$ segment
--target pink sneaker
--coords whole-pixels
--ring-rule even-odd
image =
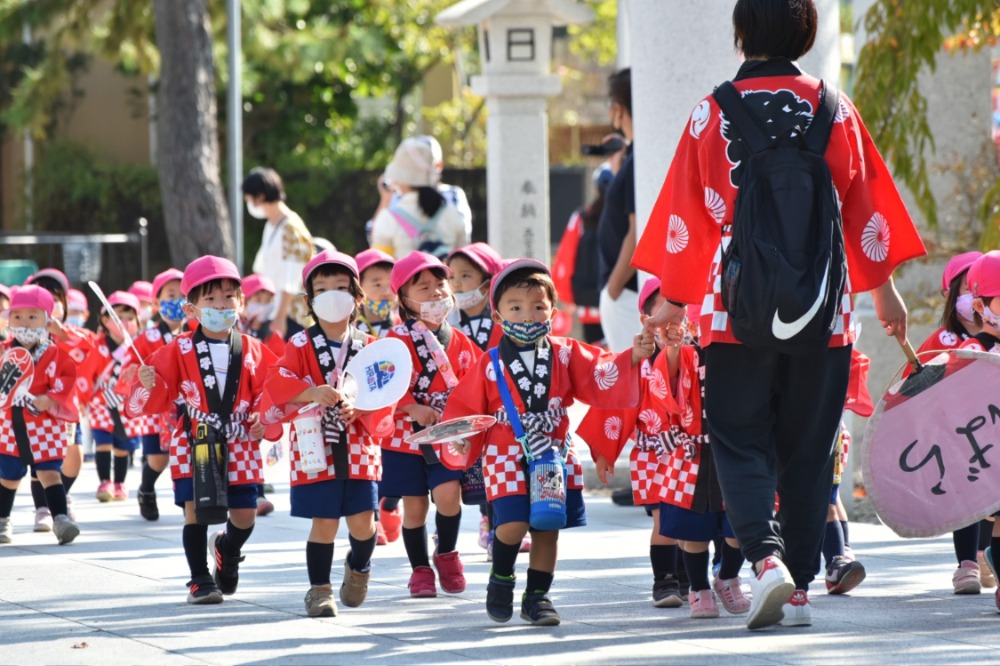
[[[464,576],[464,567],[460,559],[458,551],[454,551],[440,555],[435,551],[433,558],[434,565],[438,572],[442,589],[447,593],[456,594],[466,591],[466,580]]]
[[[722,602],[723,606],[729,614],[743,614],[748,612],[751,606],[750,600],[745,597],[741,588],[741,579],[738,577],[724,580],[719,578],[713,579],[713,590]]]
[[[975,562],[967,560],[961,563],[954,573],[952,581],[953,582],[954,594],[979,594],[981,590],[980,574],[979,565]]]
[[[424,597],[436,597],[437,593],[434,570],[429,567],[423,566],[415,568],[412,573],[408,585],[411,597],[419,598]]]
[[[520,553],[525,553],[530,552],[532,541],[531,536],[529,531],[523,538],[519,550]]]
[[[99,485],[96,493],[96,497],[101,503],[111,501],[114,497],[114,489],[113,484],[109,481],[102,481]]]
[[[481,516],[479,527],[478,546],[486,551],[488,544],[490,531],[489,520],[487,516]]]
[[[689,592],[688,598],[690,606],[690,617],[696,619],[707,619],[720,617],[719,609],[712,592],[709,588],[708,590],[694,591]]]
[[[128,492],[125,487],[124,483],[114,483],[113,486],[113,500],[117,502],[118,501],[126,501],[128,498]]]

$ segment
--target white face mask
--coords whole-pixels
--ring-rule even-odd
[[[1000,329],[1000,315],[996,314],[992,309],[983,302],[983,312],[980,314],[984,323],[996,329]]]
[[[71,326],[82,328],[86,325],[86,318],[82,315],[69,315],[66,319],[65,323]]]
[[[312,308],[317,317],[324,321],[333,323],[343,321],[350,317],[356,306],[355,298],[348,291],[328,291],[314,297],[312,301]]]
[[[251,302],[246,305],[246,315],[249,320],[260,321],[266,321],[269,317],[273,305],[269,303]]]
[[[153,310],[152,306],[141,306],[139,313],[139,317],[141,321],[149,321],[153,316]]]
[[[435,326],[439,325],[445,320],[452,310],[454,306],[454,300],[451,295],[439,300],[420,303],[420,319]]]
[[[263,208],[263,207],[251,202],[247,202],[246,206],[249,214],[254,218],[260,220],[266,220],[267,216]]]
[[[957,313],[961,319],[971,322],[974,321],[974,311],[972,305],[974,298],[971,293],[966,293],[958,297],[955,304],[955,308]]]

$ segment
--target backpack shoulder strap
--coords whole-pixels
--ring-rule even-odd
[[[822,81],[817,111],[804,137],[806,148],[811,152],[821,155],[825,153],[839,106],[840,100],[840,90],[835,86],[829,85],[826,81]]]
[[[719,85],[713,92],[713,96],[727,118],[734,126],[738,134],[746,143],[752,154],[766,149],[771,144],[771,138],[759,120],[747,109],[738,90],[729,80]]]

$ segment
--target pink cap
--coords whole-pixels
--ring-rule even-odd
[[[395,259],[390,255],[380,250],[372,248],[358,253],[355,257],[359,275],[373,265],[380,263],[387,263],[391,265],[395,265]]]
[[[302,280],[304,285],[308,285],[310,276],[319,266],[326,265],[338,265],[347,268],[355,278],[360,279],[357,263],[353,257],[344,253],[334,250],[325,250],[312,258],[303,270],[302,275]]]
[[[141,301],[152,302],[153,300],[153,287],[151,282],[139,280],[141,281],[136,281],[129,287],[128,292],[132,294]]]
[[[969,289],[975,297],[985,297],[1000,296],[1000,251],[995,250],[986,253],[974,262],[968,270],[967,278]]]
[[[393,292],[398,294],[401,287],[423,270],[432,269],[442,269],[447,277],[451,277],[451,270],[436,257],[425,252],[414,251],[394,264],[390,278],[390,285]]]
[[[184,277],[184,273],[175,268],[170,268],[155,276],[152,285],[152,292],[154,299],[158,298],[163,288],[170,282],[175,280],[182,281]]]
[[[221,257],[206,255],[191,262],[185,269],[181,283],[181,292],[187,296],[194,288],[211,281],[219,279],[229,279],[241,284],[241,277],[235,265],[229,260]]]
[[[523,258],[510,260],[503,264],[500,271],[492,278],[490,285],[490,302],[493,308],[496,309],[495,293],[497,288],[502,281],[513,272],[520,269],[528,268],[532,268],[551,276],[550,270],[545,264],[533,259]]]
[[[86,296],[82,291],[75,289],[70,289],[67,295],[67,309],[71,310],[86,311],[89,309],[89,305]]]
[[[261,291],[265,291],[273,295],[277,293],[274,283],[269,277],[259,274],[251,274],[244,279],[242,285],[244,296],[248,298]]]
[[[15,287],[11,292],[11,302],[9,310],[24,309],[40,309],[44,311],[46,315],[51,316],[54,306],[54,299],[51,293],[45,289],[32,284],[19,287]]]
[[[70,284],[66,275],[60,270],[53,268],[43,268],[25,280],[25,285],[33,284],[38,278],[47,277],[56,280],[60,285],[64,292],[68,292],[70,288]]]
[[[4,296],[9,300],[11,297],[11,289],[5,285],[0,284],[0,296]]]
[[[942,278],[942,291],[948,291],[953,280],[965,271],[969,269],[974,262],[982,256],[982,252],[972,251],[957,255],[950,259],[945,268]]]
[[[117,306],[123,306],[133,309],[137,314],[141,306],[139,299],[133,294],[126,291],[114,291],[108,297],[108,302],[112,307]],[[100,313],[105,314],[106,308],[102,308]]]
[[[638,301],[638,306],[640,314],[644,313],[644,307],[647,301],[658,293],[661,285],[661,280],[655,277],[651,277],[644,282],[641,288]]]
[[[503,260],[495,249],[486,243],[480,242],[476,242],[452,251],[446,259],[446,263],[450,261],[455,255],[463,255],[490,277],[495,274],[502,268]]]

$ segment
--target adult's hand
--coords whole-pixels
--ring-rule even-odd
[[[664,301],[660,309],[646,320],[645,325],[646,328],[654,331],[661,329],[665,329],[671,325],[679,325],[684,323],[687,312],[686,308],[675,305],[668,301]],[[662,335],[663,339],[667,339],[667,335]]]
[[[897,290],[891,277],[884,284],[872,291],[876,315],[887,335],[894,336],[902,343],[906,338],[908,315],[906,306]]]

